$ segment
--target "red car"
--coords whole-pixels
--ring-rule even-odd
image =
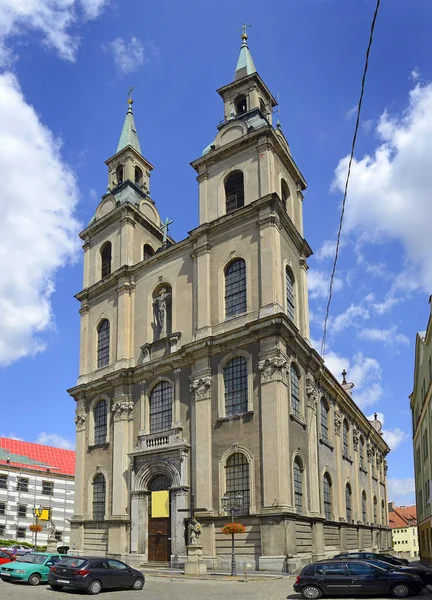
[[[3,564],[10,562],[15,560],[15,556],[11,553],[7,551],[3,550],[0,550],[0,565]]]

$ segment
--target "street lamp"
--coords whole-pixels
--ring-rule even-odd
[[[243,495],[239,493],[235,496],[229,496],[225,493],[222,499],[222,506],[225,511],[230,513],[231,517],[231,523],[235,522],[234,521],[234,517],[235,513],[240,511],[243,505],[244,499]],[[234,532],[231,532],[232,541],[231,546],[231,576],[237,575],[236,570],[235,550],[234,539]]]
[[[35,530],[35,536],[34,551],[36,551],[37,550],[37,546],[38,522],[41,516],[43,511],[42,507],[38,506],[37,508],[35,505],[34,509],[35,525],[36,525]]]

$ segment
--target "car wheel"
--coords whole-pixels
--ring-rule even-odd
[[[63,586],[56,585],[52,584],[50,584],[51,589],[53,589],[55,591],[61,591],[63,587]]]
[[[87,593],[91,595],[95,595],[100,593],[102,586],[101,582],[97,580],[93,580],[90,584],[87,589]]]
[[[141,578],[137,578],[131,587],[134,590],[141,590],[144,586],[144,580]]]
[[[310,600],[315,600],[321,598],[322,594],[322,593],[321,589],[316,586],[312,585],[308,585],[304,587],[303,587],[301,591],[302,596],[307,599]]]
[[[41,577],[39,574],[35,573],[29,576],[28,581],[29,585],[34,586],[35,586],[39,585],[41,581]]]
[[[403,583],[399,583],[399,584],[394,585],[391,590],[392,595],[399,598],[403,598],[409,596],[410,594],[410,589],[408,585]]]

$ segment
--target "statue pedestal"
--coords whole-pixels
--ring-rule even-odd
[[[57,548],[58,542],[55,538],[48,538],[47,543],[47,552],[53,553],[57,552]]]
[[[207,565],[202,562],[202,558],[203,547],[199,545],[188,545],[187,548],[188,557],[187,555],[187,561],[185,564],[185,575],[190,575],[194,576],[201,575],[205,575],[207,572]]]

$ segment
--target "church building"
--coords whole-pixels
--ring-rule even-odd
[[[338,551],[391,548],[387,517],[386,456],[389,450],[380,433],[380,422],[368,420],[350,397],[352,384],[336,381],[310,343],[308,304],[307,259],[313,252],[303,236],[302,204],[306,182],[294,160],[280,124],[271,123],[276,100],[256,70],[244,31],[234,79],[217,90],[224,105],[224,120],[217,127],[216,137],[192,163],[199,186],[199,223],[182,242],[174,242],[158,212],[164,200],[152,198],[150,184],[151,164],[142,152],[130,100],[116,153],[107,160],[108,186],[88,227],[81,233],[84,252],[84,289],[77,294],[81,318],[80,367],[77,385],[68,391],[76,401],[76,460],[75,513],[71,523],[72,545],[81,552],[114,556],[136,565],[182,559],[187,555],[188,527],[192,512],[202,527],[200,538],[204,561],[216,568],[230,557],[230,540],[220,529],[231,519],[225,508],[231,502],[238,503],[235,520],[245,525],[246,533],[236,535],[237,559],[259,569],[292,570],[309,561],[331,556]]]

